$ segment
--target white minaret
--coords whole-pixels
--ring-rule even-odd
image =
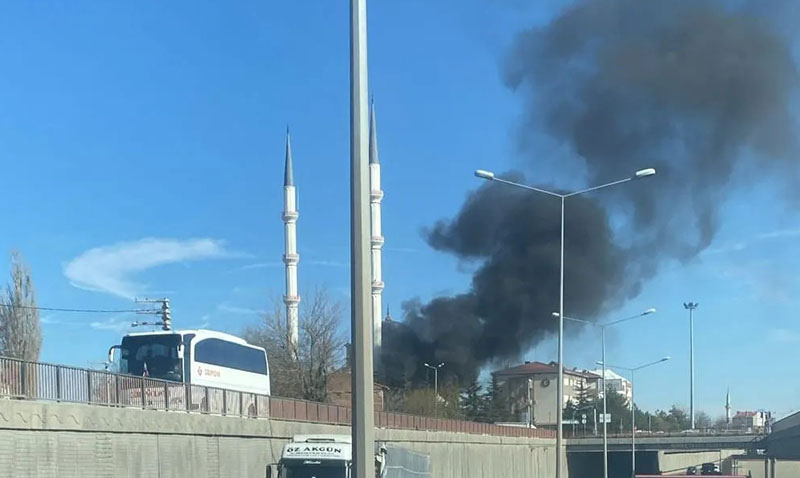
[[[372,280],[371,289],[374,355],[373,359],[376,369],[380,370],[380,354],[382,338],[382,294],[384,287],[382,279],[382,261],[381,252],[384,242],[381,225],[381,203],[383,196],[380,179],[380,166],[378,152],[375,109],[373,100],[371,105],[370,118],[369,157],[370,196],[371,234],[371,266]]]
[[[726,412],[726,423],[730,424],[731,420],[731,405],[730,390],[729,387],[726,396],[726,404],[725,408]]]
[[[283,258],[285,265],[286,291],[283,299],[286,306],[286,313],[289,341],[293,348],[292,354],[296,357],[299,338],[298,308],[300,300],[298,292],[297,267],[299,260],[296,243],[296,223],[299,215],[297,209],[297,197],[293,179],[291,146],[289,132],[287,127],[285,162],[284,189],[284,209],[282,215],[285,232],[285,251]]]

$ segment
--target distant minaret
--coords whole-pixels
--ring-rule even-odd
[[[731,420],[731,406],[730,389],[728,388],[726,396],[726,407],[725,405],[726,413],[726,423],[730,424]]]
[[[373,359],[376,369],[380,371],[380,354],[382,338],[382,293],[384,286],[382,279],[382,261],[381,252],[384,242],[381,227],[381,203],[383,196],[380,179],[380,168],[378,152],[375,109],[373,100],[371,105],[370,120],[369,155],[370,188],[371,246],[372,283],[371,287],[374,355]]]
[[[300,300],[298,292],[297,267],[299,260],[296,243],[296,223],[299,215],[297,211],[297,200],[293,177],[291,146],[289,132],[287,127],[285,162],[284,189],[284,209],[282,215],[285,232],[285,251],[283,258],[285,265],[286,291],[283,299],[286,306],[286,313],[289,341],[293,349],[291,354],[296,357],[299,338],[298,308]]]

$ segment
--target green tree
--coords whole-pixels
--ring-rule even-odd
[[[482,387],[476,379],[468,386],[461,391],[461,402],[460,404],[463,416],[468,420],[475,421],[486,421],[487,407],[487,397],[482,391]]]
[[[576,407],[580,409],[584,409],[589,407],[593,405],[594,401],[592,395],[591,397],[590,390],[588,384],[584,381],[580,381],[578,385],[575,390],[575,397]]]
[[[490,386],[485,395],[487,406],[486,421],[491,423],[506,422],[515,420],[512,413],[511,406],[511,402],[508,394],[504,387],[500,384],[493,375]]]

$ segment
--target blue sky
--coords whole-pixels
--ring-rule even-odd
[[[281,193],[284,129],[291,125],[300,210],[299,235],[301,295],[324,283],[340,300],[348,302],[348,146],[348,2],[175,2],[167,4],[120,4],[89,2],[4,4],[0,9],[0,162],[3,166],[0,213],[4,220],[0,251],[19,249],[31,265],[41,306],[128,309],[131,296],[170,296],[177,327],[205,326],[235,332],[254,322],[283,291]],[[450,256],[432,251],[421,237],[421,229],[457,211],[467,192],[479,186],[471,171],[479,167],[501,171],[527,163],[513,144],[523,102],[502,83],[499,65],[515,31],[547,22],[561,7],[561,2],[506,2],[409,0],[401,2],[371,2],[369,13],[370,88],[377,101],[384,192],[384,259],[385,301],[398,315],[402,301],[465,290],[470,272]],[[797,320],[800,219],[769,184],[743,179],[722,206],[722,228],[710,248],[690,263],[667,263],[636,298],[630,300],[614,317],[656,306],[659,314],[623,326],[609,335],[609,363],[632,365],[671,355],[673,360],[637,377],[639,404],[648,409],[688,404],[688,320],[681,304],[689,299],[701,302],[696,317],[696,405],[714,416],[722,414],[726,388],[730,386],[735,409],[767,408],[782,414],[800,407],[795,367],[800,328]],[[136,315],[43,313],[45,338],[42,360],[82,365],[101,361]],[[567,364],[589,368],[600,353],[596,336],[577,330],[566,343]],[[525,358],[549,361],[556,356],[552,338],[529,352]],[[553,183],[574,181],[543,160],[542,178]]]

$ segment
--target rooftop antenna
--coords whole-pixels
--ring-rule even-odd
[[[133,327],[148,325],[155,326],[161,326],[162,330],[167,331],[172,331],[170,302],[168,298],[154,299],[142,298],[144,299],[135,299],[135,303],[144,303],[161,304],[161,309],[144,309],[135,311],[137,314],[152,315],[159,315],[162,319],[157,322],[134,322],[130,325]]]

